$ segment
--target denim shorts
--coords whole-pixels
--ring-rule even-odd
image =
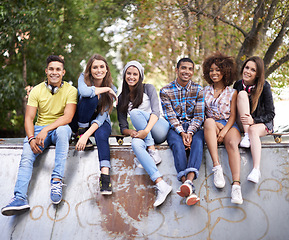
[[[225,126],[226,125],[228,121],[223,119],[221,120],[216,120],[214,121],[222,124]],[[240,128],[239,130],[237,123],[235,121],[234,124],[231,126],[235,128],[240,132]]]

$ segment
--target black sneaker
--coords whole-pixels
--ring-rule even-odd
[[[90,139],[88,138],[84,151],[89,150],[93,150],[94,148],[94,146]],[[78,141],[81,136],[82,135],[86,132],[88,128],[80,128],[79,127],[77,136],[77,140],[76,142]]]
[[[102,174],[101,173],[99,185],[100,185],[100,191],[102,195],[111,195],[112,193],[112,189],[110,179],[110,175]]]

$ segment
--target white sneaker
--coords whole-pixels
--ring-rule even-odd
[[[260,170],[255,168],[253,168],[253,169],[249,175],[248,174],[247,180],[253,182],[257,184],[259,182],[261,175]]]
[[[225,181],[222,168],[221,165],[219,165],[214,167],[213,167],[212,171],[214,172],[214,185],[218,188],[223,188],[225,185]]]
[[[158,150],[156,150],[148,149],[148,151],[149,155],[153,158],[156,165],[159,165],[157,164],[161,163],[162,160],[159,154]]]
[[[241,186],[237,185],[232,185],[231,198],[231,203],[240,204],[244,203],[243,202],[241,190]]]
[[[156,184],[157,192],[156,200],[155,201],[153,205],[155,207],[157,207],[161,205],[165,200],[168,195],[172,190],[172,187],[169,185],[163,180],[162,180]]]
[[[250,141],[248,133],[245,133],[243,138],[240,143],[240,147],[246,148],[250,148]]]

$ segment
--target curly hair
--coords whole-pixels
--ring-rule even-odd
[[[219,52],[216,52],[211,55],[205,59],[202,65],[203,71],[203,77],[209,84],[213,84],[213,82],[210,77],[210,69],[212,65],[213,64],[217,65],[219,68],[223,76],[223,81],[225,86],[229,86],[236,80],[237,76],[237,66],[234,58],[230,56],[227,56]]]

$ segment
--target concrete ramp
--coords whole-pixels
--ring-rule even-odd
[[[16,239],[14,240],[79,239],[191,239],[195,240],[210,239],[238,239],[242,240],[259,239],[289,239],[289,165],[288,158],[289,144],[285,140],[280,144],[273,143],[272,137],[268,137],[263,140],[261,171],[262,175],[260,183],[256,185],[245,180],[252,167],[252,161],[249,149],[241,149],[241,174],[242,190],[244,201],[243,205],[236,205],[230,203],[231,184],[231,176],[226,152],[223,147],[218,148],[225,175],[226,187],[220,191],[213,186],[212,162],[206,147],[199,178],[195,182],[197,193],[201,199],[196,206],[187,206],[182,198],[177,195],[176,191],[180,185],[176,178],[176,173],[171,152],[167,145],[158,146],[163,162],[158,166],[165,180],[173,186],[173,191],[162,206],[156,209],[152,206],[155,199],[154,185],[144,170],[136,167],[135,158],[129,143],[121,146],[112,143],[111,150],[113,195],[104,197],[99,192],[99,178],[100,174],[97,150],[86,152],[75,152],[72,146],[69,151],[64,182],[68,185],[64,188],[63,201],[56,207],[50,203],[50,176],[54,162],[55,150],[53,146],[37,159],[28,195],[31,211],[19,216],[6,217],[1,214],[0,218],[1,240]],[[22,149],[22,139],[5,139],[0,146],[0,207],[6,206],[12,196]]]

